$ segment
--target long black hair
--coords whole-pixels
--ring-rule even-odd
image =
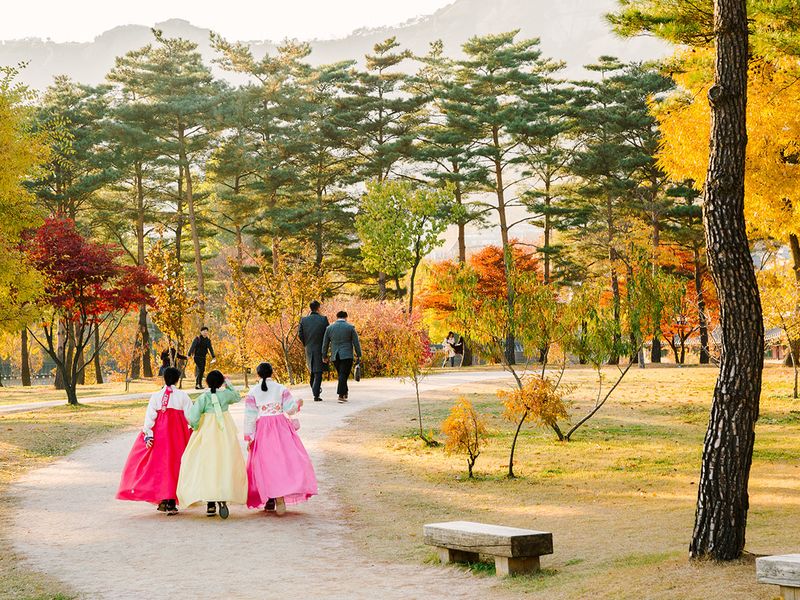
[[[222,387],[225,381],[224,376],[219,370],[214,370],[209,372],[206,378],[206,383],[210,389],[211,393],[215,393],[218,389]]]
[[[266,381],[266,379],[271,377],[273,373],[273,368],[270,363],[263,362],[259,364],[256,370],[257,375],[262,379],[261,386],[261,391],[267,391],[268,387]]]

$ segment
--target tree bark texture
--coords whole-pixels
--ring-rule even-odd
[[[744,209],[745,152],[747,143],[746,120],[746,103],[748,64],[748,32],[746,0],[715,0],[715,83],[709,91],[712,119],[708,170],[704,190],[703,212],[709,266],[718,294],[721,308],[722,356],[703,452],[695,524],[690,546],[690,555],[695,558],[706,557],[717,560],[732,560],[740,557],[745,546],[745,532],[749,502],[748,483],[755,435],[754,428],[758,417],[763,361],[764,336],[760,298],[745,228]]]
[[[28,341],[28,333],[27,328],[23,328],[21,332],[21,380],[23,386],[28,387],[32,385],[31,371],[30,366],[30,357]]]

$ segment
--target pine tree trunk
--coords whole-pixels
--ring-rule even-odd
[[[142,356],[141,347],[141,331],[138,327],[135,334],[135,339],[134,346],[131,358],[131,361],[128,378],[131,380],[139,379],[141,376],[141,360]]]
[[[505,187],[503,179],[503,167],[501,162],[497,157],[494,161],[495,171],[495,191],[497,199],[497,207],[499,219],[503,254],[504,258],[504,273],[506,280],[508,311],[509,315],[513,315],[515,298],[515,292],[512,280],[512,273],[514,266],[512,249],[510,245],[508,224],[505,199]],[[516,347],[514,330],[507,331],[505,346],[505,360],[510,365],[516,364]],[[500,150],[499,130],[494,126],[493,131],[494,150],[499,154]]]
[[[710,364],[709,340],[708,321],[706,313],[706,307],[702,282],[702,264],[700,258],[700,251],[698,247],[694,247],[694,279],[698,310],[700,346],[699,364]]]
[[[137,197],[137,220],[136,224],[137,246],[137,263],[139,267],[144,267],[146,263],[145,248],[145,195],[144,190],[142,165],[138,163],[135,170]],[[142,353],[141,358],[142,372],[144,377],[149,378],[153,376],[151,357],[152,350],[151,341],[147,324],[147,307],[145,303],[139,306],[139,319],[138,324],[142,337]]]
[[[31,386],[32,382],[30,364],[30,356],[28,342],[28,332],[26,328],[23,328],[21,332],[21,378],[22,386],[27,387]]]
[[[461,219],[458,224],[458,241],[459,263],[462,264],[466,263],[466,223]],[[467,339],[462,334],[463,351],[461,365],[463,367],[468,366],[472,366],[473,362],[473,353],[470,345]],[[463,193],[460,184],[456,182],[455,193],[455,197],[458,204],[462,206],[463,200]],[[459,173],[458,163],[453,163],[453,173]]]
[[[466,223],[463,217],[459,219],[457,224],[458,228],[458,247],[459,263],[466,263],[466,235],[465,231],[466,227]],[[463,194],[460,182],[456,182],[454,192],[456,202],[459,206],[459,207],[463,205]],[[459,170],[459,165],[455,161],[452,165],[454,174],[458,176]]]
[[[613,337],[614,348],[607,364],[614,365],[619,364],[619,350],[621,343],[621,298],[619,282],[615,262],[617,259],[617,254],[614,248],[615,226],[613,215],[613,199],[608,198],[606,207],[607,213],[606,218],[607,238],[607,242],[609,250],[609,260],[611,267],[611,283],[613,299],[613,314],[616,327],[616,331]]]
[[[789,243],[792,259],[792,266],[796,282],[800,284],[800,241],[796,234],[789,234]],[[800,340],[791,341],[789,339],[788,342],[792,351],[787,354],[784,360],[784,366],[794,366],[794,357],[800,355]],[[800,314],[800,305],[796,305],[794,310]]]
[[[146,305],[141,305],[139,312],[139,318],[138,325],[140,332],[142,342],[141,351],[142,376],[146,378],[153,378],[152,355],[152,343],[147,322],[147,309]]]
[[[621,331],[620,308],[621,302],[619,281],[616,269],[612,267],[611,274],[611,283],[613,299],[613,314],[617,329],[614,334],[614,348],[608,362],[609,365],[615,365],[619,364],[619,356],[618,351],[621,341]]]
[[[322,267],[324,256],[324,246],[323,242],[324,236],[324,225],[323,214],[324,210],[323,195],[321,190],[317,190],[317,205],[318,209],[316,226],[315,247],[315,264],[318,274],[322,274]]]
[[[100,336],[98,327],[94,327],[94,338],[93,342],[94,358],[94,362],[95,380],[97,384],[104,384],[100,356],[100,351],[97,350],[100,346]]]
[[[638,341],[636,335],[633,319],[634,312],[631,300],[632,283],[634,279],[634,275],[632,265],[628,263],[627,268],[627,276],[626,299],[629,309],[629,328],[630,362],[633,364],[639,364]]]
[[[651,352],[651,363],[661,363],[662,346],[661,341],[661,337],[660,332],[656,332],[653,337],[652,341]]]
[[[181,263],[181,256],[184,216],[183,176],[183,168],[181,164],[179,167],[179,175],[177,183],[176,221],[175,236],[176,252],[176,259],[179,264]]]
[[[696,518],[690,548],[691,557],[707,557],[718,560],[733,560],[740,557],[745,545],[745,533],[749,503],[748,484],[755,435],[754,430],[758,416],[763,362],[763,325],[760,298],[745,227],[744,210],[745,153],[747,144],[746,105],[748,66],[747,0],[715,0],[714,29],[716,33],[715,83],[709,91],[712,118],[709,163],[704,192],[703,212],[709,267],[720,299],[723,352],[704,446],[699,484]]]
[[[551,282],[551,267],[550,246],[552,231],[550,208],[552,200],[550,195],[551,183],[549,175],[544,182],[544,203],[545,209],[544,213],[543,234],[543,283],[548,286]]]
[[[205,320],[206,304],[205,284],[203,268],[202,254],[196,209],[193,194],[193,185],[191,171],[185,151],[183,130],[179,130],[180,156],[180,162],[183,167],[183,171],[186,187],[186,198],[194,252],[194,260],[197,280],[198,298],[198,321],[203,324]]]
[[[651,363],[660,363],[662,350],[660,325],[661,321],[661,311],[658,312],[655,324],[655,330],[652,341],[651,350]],[[653,267],[657,268],[656,262],[657,252],[660,245],[660,222],[657,214],[653,214],[652,221],[653,230],[652,233],[652,242],[654,250],[654,254]]]

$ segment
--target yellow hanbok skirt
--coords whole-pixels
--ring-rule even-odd
[[[198,427],[192,434],[182,458],[177,487],[177,499],[180,506],[185,508],[199,502],[225,502],[239,504],[244,504],[247,499],[247,481],[245,461],[238,439],[238,431],[230,414],[226,410],[223,414],[224,428],[220,428],[214,413],[206,413],[201,416]]]

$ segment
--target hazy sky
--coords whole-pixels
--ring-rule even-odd
[[[422,14],[429,14],[454,0],[276,0],[137,0],[131,3],[112,0],[16,0],[5,5],[0,26],[0,40],[30,37],[50,38],[55,41],[89,41],[101,33],[118,25],[131,24],[149,25],[172,18],[183,18],[198,26],[210,28],[232,39],[268,39],[279,40],[286,37],[295,37],[303,39],[341,37],[358,28],[395,24]]]

